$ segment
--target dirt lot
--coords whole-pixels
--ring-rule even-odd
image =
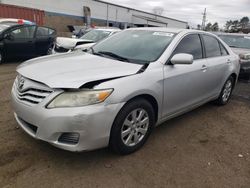
[[[239,83],[236,89],[232,100],[227,106],[219,107],[208,104],[180,117],[167,122],[163,125],[155,129],[147,144],[140,151],[128,156],[119,156],[112,153],[107,149],[100,150],[86,153],[72,153],[60,150],[40,141],[37,141],[30,137],[19,128],[14,120],[10,104],[10,92],[15,74],[14,70],[17,64],[0,65],[0,187],[93,187],[180,187],[201,188],[216,187],[221,188],[225,187],[246,188],[250,188],[250,84],[244,83]]]

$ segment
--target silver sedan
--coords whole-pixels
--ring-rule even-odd
[[[99,43],[86,52],[72,53],[59,55],[55,55],[34,59],[21,64],[17,69],[18,75],[14,83],[12,91],[12,100],[15,118],[24,131],[34,138],[48,142],[60,148],[71,151],[86,151],[109,146],[113,150],[121,154],[128,154],[140,149],[149,137],[154,127],[169,119],[184,113],[210,101],[214,101],[221,106],[227,104],[237,80],[240,68],[239,59],[224,42],[214,35],[201,31],[161,28],[141,28],[125,30]]]

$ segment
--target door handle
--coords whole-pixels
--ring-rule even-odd
[[[207,67],[206,65],[202,65],[201,71],[202,70],[204,72],[206,72],[208,68]]]
[[[230,64],[231,62],[231,60],[229,59],[227,59],[227,64]]]

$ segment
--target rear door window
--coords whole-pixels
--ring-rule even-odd
[[[49,34],[49,29],[44,27],[39,27],[37,28],[36,37],[40,38],[38,37],[47,37]]]
[[[207,59],[208,58],[221,56],[221,50],[219,42],[215,37],[207,35],[202,35],[204,41],[204,45]]]
[[[173,54],[174,55],[180,53],[185,53],[193,55],[195,61],[197,59],[202,59],[203,57],[202,51],[202,47],[200,38],[198,34],[191,34],[183,38],[176,48]]]
[[[55,30],[45,27],[39,27],[37,28],[36,37],[39,38],[48,37],[49,35],[53,35],[55,32]]]
[[[49,35],[53,35],[57,32],[55,30],[49,28]]]

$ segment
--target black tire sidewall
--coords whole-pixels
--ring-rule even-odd
[[[233,77],[231,76],[226,80],[225,84],[224,84],[219,97],[217,101],[218,104],[221,105],[225,105],[229,102],[232,95],[233,90],[235,81]],[[232,89],[229,97],[227,101],[223,101],[223,93],[227,83],[230,79],[232,83]]]
[[[155,123],[155,116],[154,111],[152,106],[147,100],[138,98],[138,99],[132,101],[127,103],[120,111],[115,119],[115,120],[112,126],[110,137],[110,142],[109,144],[112,150],[116,151],[115,152],[123,155],[133,153],[144,145],[148,138],[151,133]],[[121,131],[124,121],[131,112],[137,108],[141,108],[145,110],[148,114],[149,118],[149,128],[145,136],[142,141],[137,144],[137,145],[129,147],[124,144],[121,137]]]
[[[4,56],[2,51],[0,49],[0,53],[2,58],[0,61],[0,65],[4,63]]]
[[[51,45],[47,50],[46,55],[51,55],[53,50],[53,47]]]

